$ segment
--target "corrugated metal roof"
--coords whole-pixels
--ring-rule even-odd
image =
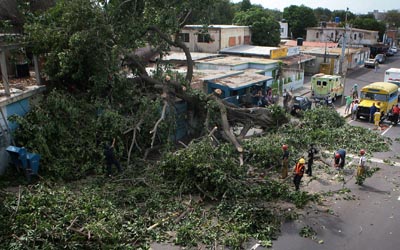
[[[197,61],[196,63],[205,63],[219,65],[232,65],[230,66],[240,65],[246,63],[267,64],[273,64],[278,62],[280,60],[276,60],[261,58],[242,57],[234,56],[225,56],[223,57],[210,58],[206,59]]]

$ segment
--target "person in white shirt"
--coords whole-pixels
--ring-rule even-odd
[[[352,120],[356,120],[357,116],[357,111],[359,103],[358,100],[354,100],[354,103],[352,107],[351,114],[351,118]]]

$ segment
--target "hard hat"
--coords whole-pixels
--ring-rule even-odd
[[[283,143],[282,148],[283,150],[287,150],[288,149],[288,145],[284,144]]]
[[[299,163],[300,164],[305,164],[305,162],[304,158],[300,158]]]
[[[340,154],[338,153],[336,153],[335,156],[336,159],[339,159],[340,158]]]
[[[360,150],[360,155],[364,155],[365,154],[365,150],[363,149]]]

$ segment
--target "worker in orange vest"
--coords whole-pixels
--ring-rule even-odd
[[[304,173],[305,169],[305,162],[304,158],[301,158],[295,166],[294,169],[294,177],[293,181],[295,185],[296,191],[300,190],[299,189],[300,183]]]

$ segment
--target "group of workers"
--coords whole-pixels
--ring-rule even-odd
[[[374,129],[380,129],[381,118],[381,113],[379,109],[379,103],[378,101],[378,106],[375,105],[375,103],[373,103],[370,109],[370,115],[369,120],[370,122],[374,122]],[[400,109],[398,105],[399,104],[397,104],[393,106],[388,115],[388,120],[396,125],[397,125],[399,119]]]
[[[314,157],[318,152],[313,143],[308,150],[308,156],[307,169],[305,169],[305,160],[302,156],[295,165],[293,169],[293,175],[294,173],[293,182],[297,192],[300,188],[300,184],[304,173],[311,177],[312,175],[312,168]],[[357,171],[357,179],[356,184],[362,185],[362,181],[360,181],[364,175],[366,166],[365,150],[361,149],[359,153],[360,155]],[[281,178],[286,179],[288,175],[289,156],[290,156],[288,145],[284,144],[282,147],[283,154],[282,157],[282,169]],[[345,166],[346,151],[343,149],[338,149],[334,154],[334,162],[333,166],[338,170],[342,170]]]

